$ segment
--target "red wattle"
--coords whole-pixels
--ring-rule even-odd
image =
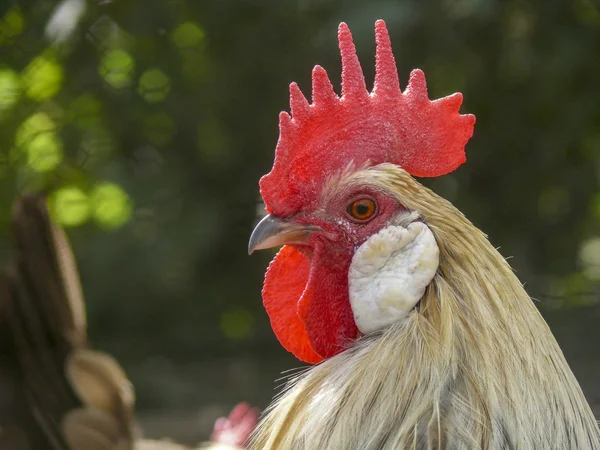
[[[323,243],[317,243],[309,259],[294,247],[286,246],[282,248],[268,267],[262,292],[263,302],[275,334],[282,346],[302,361],[314,364],[339,353],[345,349],[346,345],[358,336],[358,330],[355,324],[349,301],[347,275],[351,258],[343,258],[333,250],[331,246]]]
[[[298,302],[307,286],[310,268],[308,259],[300,252],[291,246],[284,246],[278,253],[268,267],[262,291],[263,303],[269,317],[273,331],[283,347],[304,362],[317,363],[324,360],[311,346],[304,324],[297,312]]]
[[[331,246],[321,242],[316,244],[310,260],[310,273],[307,284],[298,304],[298,314],[302,321],[311,347],[321,356],[326,359],[336,355],[345,349],[349,343],[358,336],[358,330],[354,320],[349,300],[348,285],[348,272],[351,259],[342,257]]]

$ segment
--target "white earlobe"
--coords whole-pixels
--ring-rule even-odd
[[[358,330],[365,334],[387,327],[405,316],[423,296],[426,288],[435,275],[439,264],[439,250],[432,231],[422,222],[413,222],[406,228],[399,226],[390,226],[381,230],[370,238],[358,248],[353,257],[349,272],[349,298]]]

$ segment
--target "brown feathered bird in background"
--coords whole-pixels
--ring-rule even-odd
[[[0,450],[185,450],[183,446],[167,441],[143,440],[134,415],[134,390],[122,368],[111,356],[91,349],[86,332],[85,306],[74,257],[62,231],[51,222],[44,199],[36,195],[24,195],[16,203],[13,214],[13,228],[16,260],[13,266],[0,274]],[[215,450],[239,449],[256,423],[258,411],[245,404],[239,404],[228,417],[217,420],[212,436],[213,442],[203,444],[200,448]]]
[[[590,408],[552,333],[506,261],[484,235],[451,204],[412,178],[441,176],[454,170],[465,161],[464,146],[472,135],[475,118],[458,112],[462,99],[460,93],[433,102],[428,99],[424,76],[418,69],[412,72],[407,88],[402,93],[385,23],[376,22],[376,73],[373,91],[368,93],[350,33],[345,23],[339,28],[339,43],[342,59],[342,96],[338,97],[322,67],[313,70],[312,105],[294,83],[290,86],[292,115],[280,114],[280,133],[273,170],[259,181],[268,214],[252,233],[248,251],[284,245],[267,269],[262,295],[274,331],[283,346],[304,362],[320,363],[292,379],[258,427],[250,448],[263,450],[524,449],[600,449],[600,430]]]

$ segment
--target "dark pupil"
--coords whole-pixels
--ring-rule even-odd
[[[363,216],[368,214],[370,210],[369,206],[367,204],[363,203],[358,203],[360,204],[356,205],[356,214],[359,216]]]

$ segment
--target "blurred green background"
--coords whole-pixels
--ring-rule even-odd
[[[404,85],[412,67],[425,70],[431,99],[459,91],[465,95],[463,110],[477,115],[476,133],[467,148],[469,162],[451,175],[424,182],[457,206],[501,248],[547,317],[597,412],[600,404],[600,304],[600,10],[595,0],[530,1],[510,0],[298,0],[294,1],[170,0],[2,0],[0,12],[0,260],[10,259],[9,221],[11,205],[21,190],[47,190],[54,218],[66,228],[78,260],[87,301],[91,342],[118,357],[137,387],[139,415],[150,436],[167,435],[192,442],[206,436],[214,418],[242,399],[265,407],[283,370],[301,366],[278,345],[261,305],[260,292],[264,270],[272,254],[246,255],[247,241],[259,207],[257,180],[270,169],[277,136],[277,112],[288,108],[287,84],[294,79],[309,94],[311,67],[323,64],[337,86],[340,70],[336,33],[338,23],[345,20],[352,29],[368,83],[373,79],[374,44],[373,27],[376,18],[386,19]]]

